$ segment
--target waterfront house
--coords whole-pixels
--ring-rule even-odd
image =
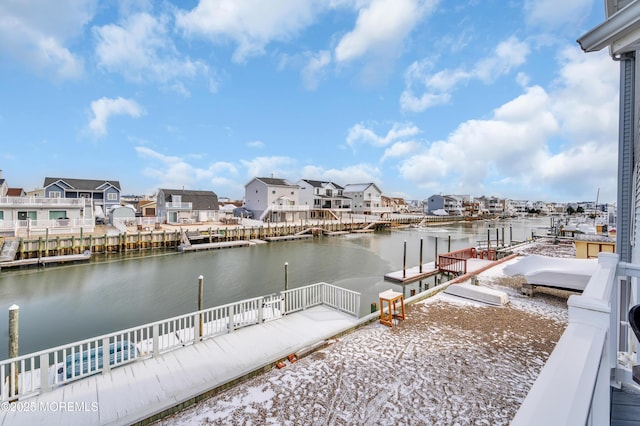
[[[71,178],[46,177],[43,186],[43,197],[48,198],[77,199],[83,199],[88,200],[92,213],[86,212],[86,217],[96,217],[103,216],[105,212],[116,206],[120,205],[120,199],[121,189],[119,181],[112,180],[79,179]]]
[[[382,192],[375,183],[359,183],[357,184],[349,184],[344,187],[343,191],[343,195],[352,199],[352,204],[351,209],[353,213],[360,214],[366,214],[379,215],[391,212],[391,207],[384,207],[382,201]]]
[[[308,218],[310,209],[310,205],[301,205],[299,197],[300,186],[281,178],[256,177],[245,185],[245,208],[250,211],[255,219],[271,222],[290,222]]]
[[[3,177],[2,174],[2,170],[0,170],[0,196],[6,196],[7,194],[8,186],[6,181]]]
[[[342,212],[349,212],[351,208],[351,199],[343,195],[343,187],[333,182],[307,179],[302,179],[297,182],[299,189],[299,199],[300,205],[306,205],[310,207],[310,218],[327,219],[339,219]]]
[[[158,190],[156,199],[157,207],[157,216],[160,221],[170,224],[192,223],[217,221],[219,212],[219,204],[217,195],[213,191],[174,189],[163,189]]]
[[[619,100],[616,253],[599,253],[598,268],[589,281],[582,295],[571,295],[568,301],[568,325],[511,424],[517,426],[552,424],[599,425],[622,424],[637,424],[640,405],[640,344],[632,323],[638,317],[630,318],[631,308],[640,304],[640,217],[636,211],[640,200],[640,159],[637,155],[638,147],[640,99],[637,95],[640,85],[638,54],[640,50],[640,0],[628,1],[604,0],[606,20],[577,40],[584,52],[595,52],[606,49],[619,66],[620,86]]]
[[[442,195],[434,194],[428,198],[425,213],[430,215],[439,214],[444,211],[446,214],[456,216],[463,216],[465,211],[464,202],[464,197],[451,195]]]

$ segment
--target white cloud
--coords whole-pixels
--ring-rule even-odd
[[[301,73],[305,87],[310,90],[315,90],[326,71],[327,66],[331,63],[331,55],[329,51],[321,51],[311,56]]]
[[[524,15],[528,23],[534,25],[539,25],[550,28],[558,28],[570,24],[583,21],[589,14],[593,4],[593,0],[564,0],[559,2],[555,0],[526,0],[524,6]]]
[[[238,172],[237,168],[233,163],[225,162],[215,162],[204,168],[193,165],[184,158],[188,157],[199,159],[200,155],[187,155],[183,157],[162,154],[150,148],[138,145],[135,150],[142,159],[149,160],[149,164],[144,167],[143,172],[146,176],[153,178],[156,182],[158,188],[170,188],[177,189],[181,188],[199,190],[212,190],[217,193],[222,190],[236,193],[241,184],[237,182],[236,176]]]
[[[297,160],[290,157],[280,156],[273,156],[269,157],[257,157],[251,160],[241,160],[241,162],[247,170],[247,178],[260,177],[268,177],[273,176],[277,178],[294,179],[298,180],[295,170],[297,166]]]
[[[368,182],[379,181],[381,174],[380,169],[370,164],[355,164],[357,165],[348,166],[341,169],[335,168],[326,169],[320,166],[306,166],[302,168],[300,175],[307,179],[313,179],[331,181],[341,185],[352,183]]]
[[[430,107],[449,102],[451,98],[451,93],[458,85],[473,80],[479,80],[487,84],[491,83],[525,63],[526,59],[530,52],[529,44],[519,40],[515,37],[511,37],[496,46],[492,55],[481,59],[469,70],[461,68],[451,70],[447,69],[432,73],[433,63],[429,60],[416,61],[409,66],[405,72],[405,88],[400,97],[400,104],[402,109],[407,111],[420,112]],[[423,91],[422,95],[415,95],[419,91]]]
[[[379,147],[386,146],[401,139],[414,136],[420,132],[418,127],[410,123],[394,123],[392,128],[383,136],[379,136],[372,130],[368,128],[363,124],[359,123],[349,129],[346,141],[348,145],[352,147],[357,143],[367,143]]]
[[[247,146],[252,148],[256,148],[259,149],[264,148],[265,144],[261,141],[259,140],[255,140],[257,141],[252,141],[247,143]]]
[[[186,34],[206,37],[214,42],[233,41],[237,46],[232,59],[237,62],[244,62],[247,58],[264,53],[265,46],[274,41],[287,41],[313,22],[317,14],[325,5],[320,1],[279,0],[268,2],[261,0],[248,0],[240,2],[235,0],[200,0],[197,6],[189,11],[177,11],[176,16],[176,25]]]
[[[420,142],[414,141],[408,141],[404,142],[396,142],[390,147],[386,149],[382,158],[381,161],[383,161],[389,158],[404,157],[413,153],[419,150],[421,146]]]
[[[616,64],[604,53],[584,55],[576,47],[565,50],[560,58],[561,69],[551,92],[539,86],[527,87],[521,95],[495,109],[491,118],[484,120],[470,120],[460,124],[446,139],[429,144],[421,151],[400,163],[400,172],[403,178],[421,188],[437,192],[482,194],[487,187],[496,192],[507,188],[506,183],[517,186],[520,197],[548,199],[552,196],[562,199],[568,195],[590,197],[597,187],[603,188],[603,193],[615,194],[616,158],[617,95],[618,91]]]
[[[97,41],[96,52],[98,66],[110,72],[120,73],[128,79],[135,82],[141,82],[150,81],[163,83],[173,90],[184,95],[190,95],[182,80],[192,79],[199,75],[208,76],[208,65],[200,61],[194,61],[184,56],[178,51],[170,37],[170,19],[164,15],[157,17],[144,12],[127,16],[120,24],[110,24],[94,28],[94,35]],[[215,92],[217,85],[216,81],[210,80],[210,89]]]
[[[381,54],[385,56],[396,54],[398,49],[409,34],[426,13],[434,8],[436,1],[403,0],[372,0],[368,5],[360,9],[354,29],[342,37],[335,49],[335,58],[337,62],[348,62],[359,58],[371,53]]]
[[[97,0],[63,0],[52,2],[45,0],[34,0],[29,2],[11,1],[0,2],[0,51],[5,51],[19,62],[24,64],[31,69],[44,75],[50,75],[57,79],[72,79],[80,77],[83,73],[83,60],[66,46],[82,33],[84,26],[92,19],[95,12]]]
[[[110,118],[115,115],[127,115],[136,118],[141,116],[144,111],[135,101],[120,97],[113,99],[104,97],[91,103],[91,108],[93,116],[88,126],[90,132],[97,136],[104,136],[107,132],[107,123]]]

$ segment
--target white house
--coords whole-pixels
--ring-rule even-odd
[[[245,185],[245,208],[252,212],[254,218],[265,221],[274,222],[290,222],[308,218],[310,209],[309,205],[301,205],[299,201],[299,185],[293,184],[284,179],[276,178],[256,177]]]
[[[353,213],[364,214],[379,214],[391,212],[391,207],[384,207],[382,201],[382,191],[373,183],[360,183],[358,184],[349,184],[344,187],[343,192],[344,196],[351,198],[352,202],[351,209]]]
[[[307,179],[302,179],[297,182],[299,189],[299,203],[310,207],[310,218],[325,218],[338,219],[340,212],[349,212],[351,208],[351,199],[343,195],[343,187],[333,182]]]
[[[156,199],[157,215],[160,221],[171,224],[182,223],[210,222],[218,219],[219,207],[218,196],[212,191],[199,190],[167,189],[162,188],[158,190]]]

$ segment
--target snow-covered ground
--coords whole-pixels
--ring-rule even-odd
[[[490,306],[441,293],[420,303],[407,306],[407,318],[392,328],[372,323],[331,342],[325,347],[281,369],[274,368],[157,423],[163,425],[231,424],[258,425],[397,425],[508,425],[536,378],[567,324],[566,299],[570,293],[549,289],[538,289],[532,299],[519,293],[523,278],[505,276],[500,265],[478,275],[478,284],[508,292],[510,303],[503,307]]]

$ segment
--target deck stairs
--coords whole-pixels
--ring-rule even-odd
[[[14,261],[18,249],[20,244],[19,240],[15,239],[3,239],[2,246],[0,252],[0,262]]]

